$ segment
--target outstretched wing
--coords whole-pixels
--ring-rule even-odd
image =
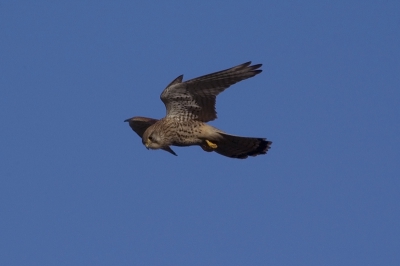
[[[133,117],[129,119],[127,119],[123,122],[129,122],[129,124],[133,131],[134,131],[138,134],[141,139],[144,133],[147,129],[149,127],[158,121],[157,119],[148,118],[144,117]],[[169,147],[164,148],[162,149],[176,156],[178,155]]]
[[[161,99],[166,107],[167,113],[167,117],[178,119],[182,121],[195,120],[206,122],[211,121],[217,118],[217,114],[215,108],[216,96],[232,85],[242,80],[255,76],[263,71],[259,69],[263,64],[251,65],[251,61],[243,64],[224,70],[182,82],[183,75],[179,76],[168,85],[161,95]]]
[[[123,122],[129,122],[129,125],[132,129],[134,131],[138,134],[141,139],[143,135],[147,128],[149,127],[158,121],[157,119],[148,118],[144,117],[133,117],[129,119],[127,119]]]

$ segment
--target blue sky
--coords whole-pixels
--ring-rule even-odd
[[[400,265],[400,120],[400,1],[209,1],[196,2],[177,1],[170,2],[98,1],[3,1],[0,5],[0,117],[2,124],[0,132],[0,265]],[[183,74],[185,80],[250,61],[263,64],[262,74],[233,86],[219,96],[217,102],[218,119],[211,124],[229,133],[246,136],[266,137],[274,142],[268,154],[245,160],[237,160],[202,151],[199,147],[175,148],[178,158],[163,151],[148,151],[123,120],[133,116],[164,117],[165,110],[159,96],[164,87],[177,76]]]

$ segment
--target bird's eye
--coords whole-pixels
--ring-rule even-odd
[[[153,137],[151,136],[150,135],[148,139],[151,141],[153,140]]]

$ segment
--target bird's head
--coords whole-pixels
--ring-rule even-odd
[[[150,126],[144,133],[142,138],[142,142],[144,146],[145,145],[147,149],[160,149],[164,147],[162,139],[163,139],[161,134],[160,133],[154,126]]]

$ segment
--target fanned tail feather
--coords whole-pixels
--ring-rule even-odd
[[[231,135],[223,133],[219,133],[223,138],[218,142],[218,146],[214,151],[222,155],[232,158],[244,159],[250,156],[255,156],[267,153],[271,146],[272,142],[267,140],[264,138],[257,138],[243,137]]]

